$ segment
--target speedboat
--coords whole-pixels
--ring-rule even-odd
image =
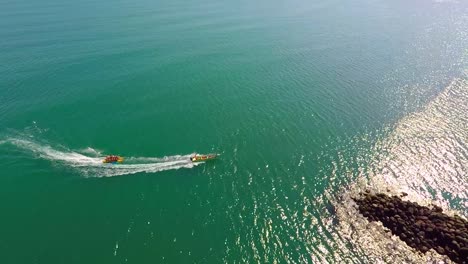
[[[201,162],[211,160],[213,160],[217,158],[218,154],[215,154],[201,155],[196,154],[189,158],[193,162]]]
[[[112,155],[108,155],[110,156],[106,156],[104,160],[101,162],[106,163],[122,163],[124,160],[124,158],[120,156]]]

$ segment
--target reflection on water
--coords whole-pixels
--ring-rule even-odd
[[[362,174],[356,183],[349,187],[336,202],[337,217],[339,223],[336,227],[343,241],[350,241],[351,245],[343,243],[340,247],[349,250],[350,254],[356,253],[369,261],[379,261],[400,263],[405,262],[425,262],[433,260],[442,260],[449,262],[448,258],[432,252],[422,255],[415,252],[398,239],[385,232],[380,223],[370,223],[358,214],[350,197],[366,188],[381,192],[388,192],[395,193],[403,191],[409,194],[408,199],[423,204],[435,203],[442,206],[449,214],[455,211],[467,218],[468,194],[468,184],[466,176],[468,175],[468,81],[464,79],[456,79],[438,96],[421,111],[413,114],[400,121],[389,135],[378,142],[373,149],[375,154],[368,168],[364,169]]]
[[[424,205],[433,202],[439,205],[449,214],[455,211],[460,215],[467,217],[468,185],[466,178],[468,171],[468,128],[468,81],[464,78],[453,80],[442,92],[417,112],[409,115],[390,127],[348,140],[339,141],[336,148],[330,170],[319,171],[323,174],[293,178],[300,170],[292,171],[290,175],[273,176],[260,180],[262,184],[255,184],[256,170],[250,172],[250,180],[242,190],[231,185],[235,201],[234,205],[240,212],[232,215],[230,208],[225,212],[233,226],[229,227],[236,235],[233,241],[226,239],[225,263],[234,262],[240,253],[243,260],[265,263],[423,263],[443,260],[450,264],[449,258],[430,251],[423,255],[415,251],[383,229],[381,224],[369,222],[358,214],[351,197],[365,189],[390,193],[407,192],[406,198]],[[320,176],[328,182],[328,190],[318,195],[311,190],[322,183]],[[258,169],[268,173],[275,168],[266,166]],[[302,157],[298,157],[297,168],[304,162]],[[247,194],[248,198],[242,197],[239,193]]]

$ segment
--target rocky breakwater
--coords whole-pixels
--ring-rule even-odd
[[[404,201],[399,196],[390,196],[381,193],[377,194],[373,194],[366,192],[353,199],[357,203],[360,213],[370,221],[379,221],[408,245],[413,248],[423,253],[433,249],[442,255],[446,255],[454,262],[468,264],[468,221],[458,216],[451,216],[444,214],[442,208],[435,206],[429,207],[421,206],[414,202]]]

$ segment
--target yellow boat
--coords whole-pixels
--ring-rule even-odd
[[[201,162],[216,159],[218,155],[217,154],[201,155],[196,154],[189,159],[193,162]]]

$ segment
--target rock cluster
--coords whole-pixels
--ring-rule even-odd
[[[370,221],[379,221],[395,235],[399,236],[408,245],[423,253],[433,249],[442,255],[446,255],[454,262],[468,264],[468,221],[458,216],[449,216],[443,213],[440,207],[434,206],[431,208],[419,205],[413,202],[403,201],[399,196],[389,196],[381,193],[377,194],[371,194],[367,192],[361,193],[361,197],[354,199],[358,206],[360,213]]]

